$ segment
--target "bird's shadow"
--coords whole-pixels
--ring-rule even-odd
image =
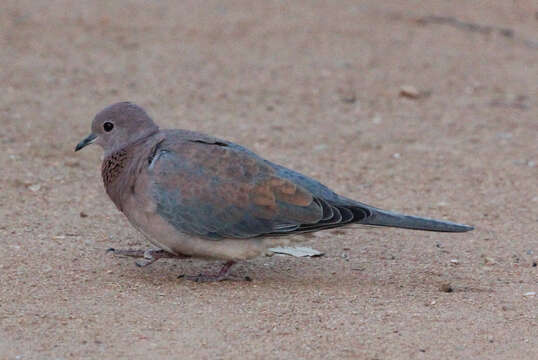
[[[367,291],[373,288],[383,288],[387,290],[401,291],[405,289],[415,288],[432,289],[431,291],[442,291],[450,275],[430,272],[409,267],[399,268],[400,267],[388,268],[383,273],[379,273],[376,269],[367,267],[356,267],[351,263],[345,263],[334,257],[311,259],[284,257],[271,257],[242,262],[236,265],[231,271],[234,280],[228,280],[209,283],[198,283],[184,279],[181,275],[196,275],[200,273],[217,273],[222,263],[191,259],[173,260],[162,260],[147,267],[142,268],[136,267],[132,259],[116,259],[112,261],[121,262],[118,267],[122,277],[117,281],[124,281],[142,283],[146,286],[163,288],[170,287],[174,288],[186,286],[190,288],[218,289],[256,286],[269,289],[282,288],[308,289],[314,287],[319,290],[352,288],[359,292]],[[451,287],[447,292],[487,292],[491,289],[468,276],[468,278],[457,278],[458,286]]]

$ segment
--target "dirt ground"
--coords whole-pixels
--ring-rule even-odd
[[[82,358],[283,359],[353,358],[370,359],[538,359],[538,285],[538,8],[535,1],[257,1],[96,1],[92,2],[5,0],[0,5],[0,245],[0,359],[78,359]],[[105,105],[129,99],[145,107],[161,127],[194,129],[243,144],[267,158],[313,176],[342,193],[378,207],[472,224],[477,230],[460,235],[388,229],[350,229],[317,233],[307,245],[326,253],[325,257],[304,259],[276,255],[242,263],[233,273],[250,276],[254,281],[198,284],[176,278],[180,274],[219,269],[216,262],[163,260],[141,270],[130,260],[105,255],[106,248],[144,248],[148,245],[107,198],[100,179],[101,150],[95,146],[75,154],[72,148],[89,133],[91,118]],[[412,86],[403,96],[402,86]]]

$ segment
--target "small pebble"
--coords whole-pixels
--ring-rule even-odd
[[[450,283],[445,283],[441,285],[440,290],[443,292],[450,293],[454,291],[454,290]]]
[[[327,144],[319,144],[314,146],[314,151],[320,151],[325,150],[329,147],[328,146]]]
[[[79,215],[80,215],[81,218],[85,218],[89,216],[84,212],[81,211]]]
[[[523,296],[528,297],[532,297],[536,295],[536,292],[532,291],[533,292],[527,292],[523,294]]]
[[[375,124],[380,124],[382,121],[382,119],[380,115],[377,114],[373,117],[372,122]]]
[[[458,265],[460,263],[458,259],[452,259],[451,258],[450,263],[454,265]]]
[[[33,192],[36,192],[40,190],[41,186],[40,184],[36,184],[29,186],[28,189]]]
[[[341,100],[342,102],[352,104],[356,102],[357,100],[357,98],[355,94],[350,92],[351,93],[343,94],[345,95],[341,96]]]
[[[408,97],[406,98],[416,99],[420,97],[420,93],[417,89],[416,87],[409,85],[405,85],[400,88],[400,90],[399,95],[402,97]]]
[[[512,133],[505,132],[501,132],[496,134],[497,138],[502,139],[511,139],[513,137]]]

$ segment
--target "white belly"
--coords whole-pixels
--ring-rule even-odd
[[[124,212],[131,224],[139,231],[153,244],[159,248],[175,254],[181,254],[199,258],[217,259],[226,260],[243,260],[253,258],[264,254],[268,248],[278,246],[285,246],[293,242],[303,241],[307,239],[302,236],[263,238],[239,239],[222,239],[218,240],[206,239],[183,233],[177,230],[163,218],[157,214],[155,205],[150,201],[138,202],[136,196],[130,196],[126,201],[133,203],[123,207],[131,210]],[[140,204],[151,204],[144,207]]]

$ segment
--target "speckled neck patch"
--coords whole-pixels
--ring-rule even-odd
[[[114,182],[119,176],[121,174],[127,163],[127,152],[122,149],[115,152],[108,156],[103,160],[102,167],[102,176],[104,185],[106,186]]]

